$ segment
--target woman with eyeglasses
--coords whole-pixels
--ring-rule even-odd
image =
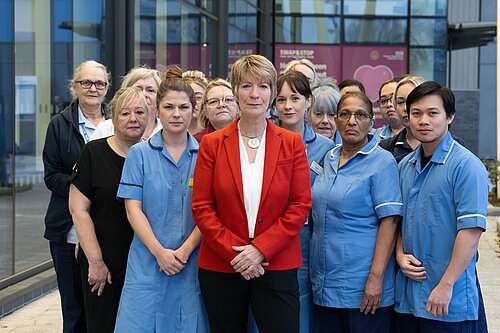
[[[379,90],[379,98],[378,103],[382,115],[387,124],[381,127],[376,129],[373,135],[380,141],[381,140],[392,137],[398,134],[404,127],[402,121],[395,108],[394,98],[394,94],[396,87],[398,83],[403,77],[396,77],[382,84]]]
[[[97,125],[106,118],[106,106],[103,102],[109,86],[109,74],[105,66],[95,61],[85,61],[76,68],[73,78],[68,85],[73,99],[68,107],[52,118],[48,126],[43,150],[44,180],[47,187],[52,193],[45,218],[45,230],[44,237],[49,240],[51,255],[54,263],[61,300],[64,332],[86,332],[80,267],[75,258],[75,250],[77,242],[76,233],[68,207],[69,188],[68,183],[73,167],[77,161],[84,146],[89,140]]]
[[[208,84],[201,105],[201,109],[198,116],[198,123],[203,130],[194,135],[195,139],[200,143],[203,136],[226,127],[235,119],[239,112],[238,106],[232,91],[231,84],[225,80],[221,79],[215,79]]]
[[[396,163],[390,153],[377,146],[377,140],[369,134],[373,121],[373,112],[371,102],[366,95],[360,92],[347,92],[340,100],[335,121],[343,143],[326,154],[320,174],[316,178],[312,188],[313,201],[312,216],[314,225],[311,243],[310,264],[313,297],[318,316],[319,331],[342,333],[390,332],[392,307],[394,301],[395,265],[393,255],[395,241],[396,229],[402,210],[398,171]]]

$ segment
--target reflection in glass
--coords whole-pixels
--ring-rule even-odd
[[[410,65],[409,72],[415,75],[420,76],[428,80],[433,80],[442,84],[446,84],[446,49],[442,48],[417,48],[419,49],[412,48],[410,51]]]
[[[15,272],[29,268],[50,258],[47,241],[43,239],[44,227],[44,217],[47,207],[50,194],[43,181],[43,168],[41,155],[47,126],[52,112],[51,93],[51,52],[50,45],[45,41],[50,40],[51,24],[51,10],[46,1],[15,1],[15,45],[16,49],[14,91],[15,99],[14,118],[15,116],[14,135],[15,148],[13,158],[14,171],[15,203]]]
[[[447,16],[447,0],[411,0],[411,16]]]
[[[340,18],[336,17],[322,17],[304,16],[300,17],[292,16],[284,16],[280,17],[276,17],[275,38],[276,43],[296,43],[319,44],[336,44],[340,43]]]
[[[278,13],[291,14],[289,13],[304,14],[340,15],[340,0],[275,0],[275,12]]]
[[[14,273],[13,269],[14,263],[12,242],[14,230],[13,215],[13,195],[14,189],[13,184],[14,180],[13,165],[13,141],[14,135],[12,126],[13,120],[13,102],[14,88],[12,84],[14,75],[13,42],[12,19],[11,15],[12,11],[13,1],[0,1],[0,21],[3,25],[0,31],[0,67],[2,70],[0,72],[0,126],[0,280]]]
[[[411,19],[410,38],[410,45],[417,45],[428,46],[435,45],[446,46],[447,32],[447,24],[446,19]]]
[[[344,15],[369,15],[392,16],[407,16],[408,6],[408,0],[384,0],[380,1],[368,0],[350,0],[348,1],[344,0]]]
[[[344,39],[346,43],[372,43],[395,44],[402,44],[406,43],[407,25],[407,21],[404,19],[346,19],[344,20],[345,24],[345,34]]]

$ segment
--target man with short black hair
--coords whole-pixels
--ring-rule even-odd
[[[432,81],[427,81],[415,88],[408,96],[406,101],[412,133],[422,144],[399,163],[400,181],[404,207],[401,236],[398,240],[396,255],[400,269],[397,274],[395,288],[396,327],[398,332],[478,332],[479,293],[477,288],[475,266],[479,239],[486,226],[486,215],[489,183],[487,173],[481,161],[468,150],[454,140],[448,129],[455,116],[455,99],[451,90]]]

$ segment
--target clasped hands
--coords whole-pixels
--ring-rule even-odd
[[[164,248],[157,253],[156,254],[156,259],[159,266],[159,271],[164,273],[168,275],[174,275],[178,273],[183,270],[187,263],[189,258],[188,254],[180,248],[176,250],[172,250],[167,248]]]
[[[266,272],[264,268],[270,264],[266,262],[263,262],[264,256],[262,252],[258,248],[251,244],[247,245],[241,246],[232,246],[233,251],[240,252],[230,263],[235,271],[241,274],[247,280],[261,276]]]
[[[449,286],[442,282],[440,282],[431,292],[426,304],[426,312],[434,317],[447,316],[448,314],[448,308],[452,295],[453,286]],[[404,275],[413,281],[420,282],[424,281],[427,277],[425,268],[419,260],[410,254],[401,254],[397,256],[397,261]]]

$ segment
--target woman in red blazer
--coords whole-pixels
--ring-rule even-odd
[[[276,72],[271,62],[260,55],[250,55],[239,59],[233,64],[230,76],[231,83],[242,115],[226,128],[205,136],[202,140],[195,169],[192,202],[194,220],[203,234],[198,263],[200,285],[212,332],[246,332],[249,303],[261,332],[299,332],[299,299],[297,277],[297,268],[302,265],[300,244],[298,235],[307,218],[311,204],[311,199],[308,163],[300,135],[277,127],[266,120],[266,112],[276,94]]]

